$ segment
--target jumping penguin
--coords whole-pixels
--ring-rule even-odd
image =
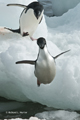
[[[5,26],[5,29],[7,29],[13,32],[21,34],[23,36],[30,36],[31,39],[34,40],[36,39],[32,38],[32,36],[38,26],[38,23],[39,25],[42,20],[43,16],[44,9],[43,11],[43,6],[38,2],[33,2],[28,5],[28,6],[20,4],[7,4],[7,6],[17,6],[25,8],[24,9],[21,14],[19,20],[19,29],[14,30],[12,29],[6,28]]]
[[[17,61],[16,64],[28,64],[35,65],[35,69],[34,73],[37,78],[37,84],[39,87],[41,83],[46,84],[51,83],[54,78],[56,74],[56,70],[55,59],[59,57],[61,55],[71,50],[68,50],[59,54],[56,56],[55,57],[51,56],[47,49],[46,40],[45,39],[41,37],[42,38],[38,38],[37,40],[37,44],[39,47],[39,52],[36,60],[34,61],[29,60]]]

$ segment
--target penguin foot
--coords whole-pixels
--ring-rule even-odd
[[[38,87],[39,87],[41,83],[40,83],[38,79],[37,82]]]
[[[23,37],[26,36],[30,35],[29,34],[28,32],[23,32]]]
[[[29,38],[33,41],[38,39],[34,39],[33,37],[31,37]]]

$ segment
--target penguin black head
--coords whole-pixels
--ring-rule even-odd
[[[37,19],[39,18],[42,12],[42,9],[40,7],[36,7],[34,10],[34,14]]]
[[[29,4],[28,7],[28,8],[32,8],[34,10],[34,14],[37,19],[39,18],[43,10],[43,6],[38,2],[33,2]]]
[[[44,48],[46,44],[46,40],[42,37],[40,38],[38,38],[37,41],[38,46],[42,49],[44,49]]]

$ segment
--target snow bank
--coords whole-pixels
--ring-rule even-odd
[[[62,14],[66,12],[70,9],[74,8],[79,2],[80,4],[80,0],[51,0],[52,2],[52,4],[53,14],[57,16],[61,16]]]
[[[38,87],[37,86],[37,81],[35,76],[34,75],[34,66],[28,65],[16,65],[15,62],[19,60],[26,59],[33,59],[33,60],[37,59],[38,49],[38,45],[37,47],[36,41],[33,42],[27,37],[22,38],[20,35],[12,33],[8,31],[4,33],[2,32],[0,36],[1,41],[0,41],[2,48],[1,46],[0,61],[0,67],[1,65],[0,74],[0,95],[10,99],[15,99],[19,101],[26,101],[29,96],[30,96],[36,101],[36,98],[37,98],[36,93],[39,89]],[[53,55],[58,54],[60,50],[54,45],[50,45],[53,44],[49,41],[48,40],[49,47],[52,52],[52,50],[51,46],[56,50],[56,54],[54,51],[53,54]],[[31,93],[34,91],[34,94]],[[36,96],[35,98],[34,96]]]
[[[40,87],[37,87],[37,81],[35,76],[34,75],[34,66],[28,65],[16,65],[15,62],[19,60],[28,59],[36,60],[38,52],[38,47],[35,40],[33,43],[29,38],[30,37],[21,37],[20,35],[11,33],[11,32],[0,29],[0,96],[6,97],[7,98],[16,100],[21,101],[25,101],[29,100],[36,101],[38,102],[46,105],[52,107],[65,109],[80,110],[80,51],[80,4],[78,4],[74,9],[70,10],[62,16],[58,17],[54,17],[50,18],[46,17],[46,24],[44,18],[43,20],[36,31],[34,35],[35,38],[42,37],[42,36],[46,38],[49,52],[54,56],[65,50],[71,49],[71,51],[62,56],[56,60],[56,66],[57,72],[56,76],[54,80],[51,84],[45,85],[42,84]],[[6,25],[9,25],[9,21],[7,21],[6,20],[5,14],[10,14],[11,7],[5,12],[1,9],[3,8],[4,10],[8,8],[3,4],[0,4],[4,7],[0,7],[0,8],[4,14],[0,14],[0,18],[2,17],[4,21],[6,21]],[[11,21],[10,25],[13,25],[9,27],[16,26],[16,20],[15,18],[13,22],[12,14],[11,16]],[[0,21],[0,26],[4,26],[3,25]],[[17,11],[15,15],[18,15]]]

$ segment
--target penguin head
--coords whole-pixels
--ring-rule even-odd
[[[35,17],[38,19],[42,13],[43,10],[43,6],[38,2],[37,1],[30,3],[27,7],[28,9],[32,8],[34,12]]]
[[[42,37],[41,37],[37,39],[37,43],[40,49],[44,49],[44,48],[46,44],[46,40]]]
[[[34,14],[37,19],[41,16],[42,10],[43,9],[39,6],[37,6],[34,10]]]

